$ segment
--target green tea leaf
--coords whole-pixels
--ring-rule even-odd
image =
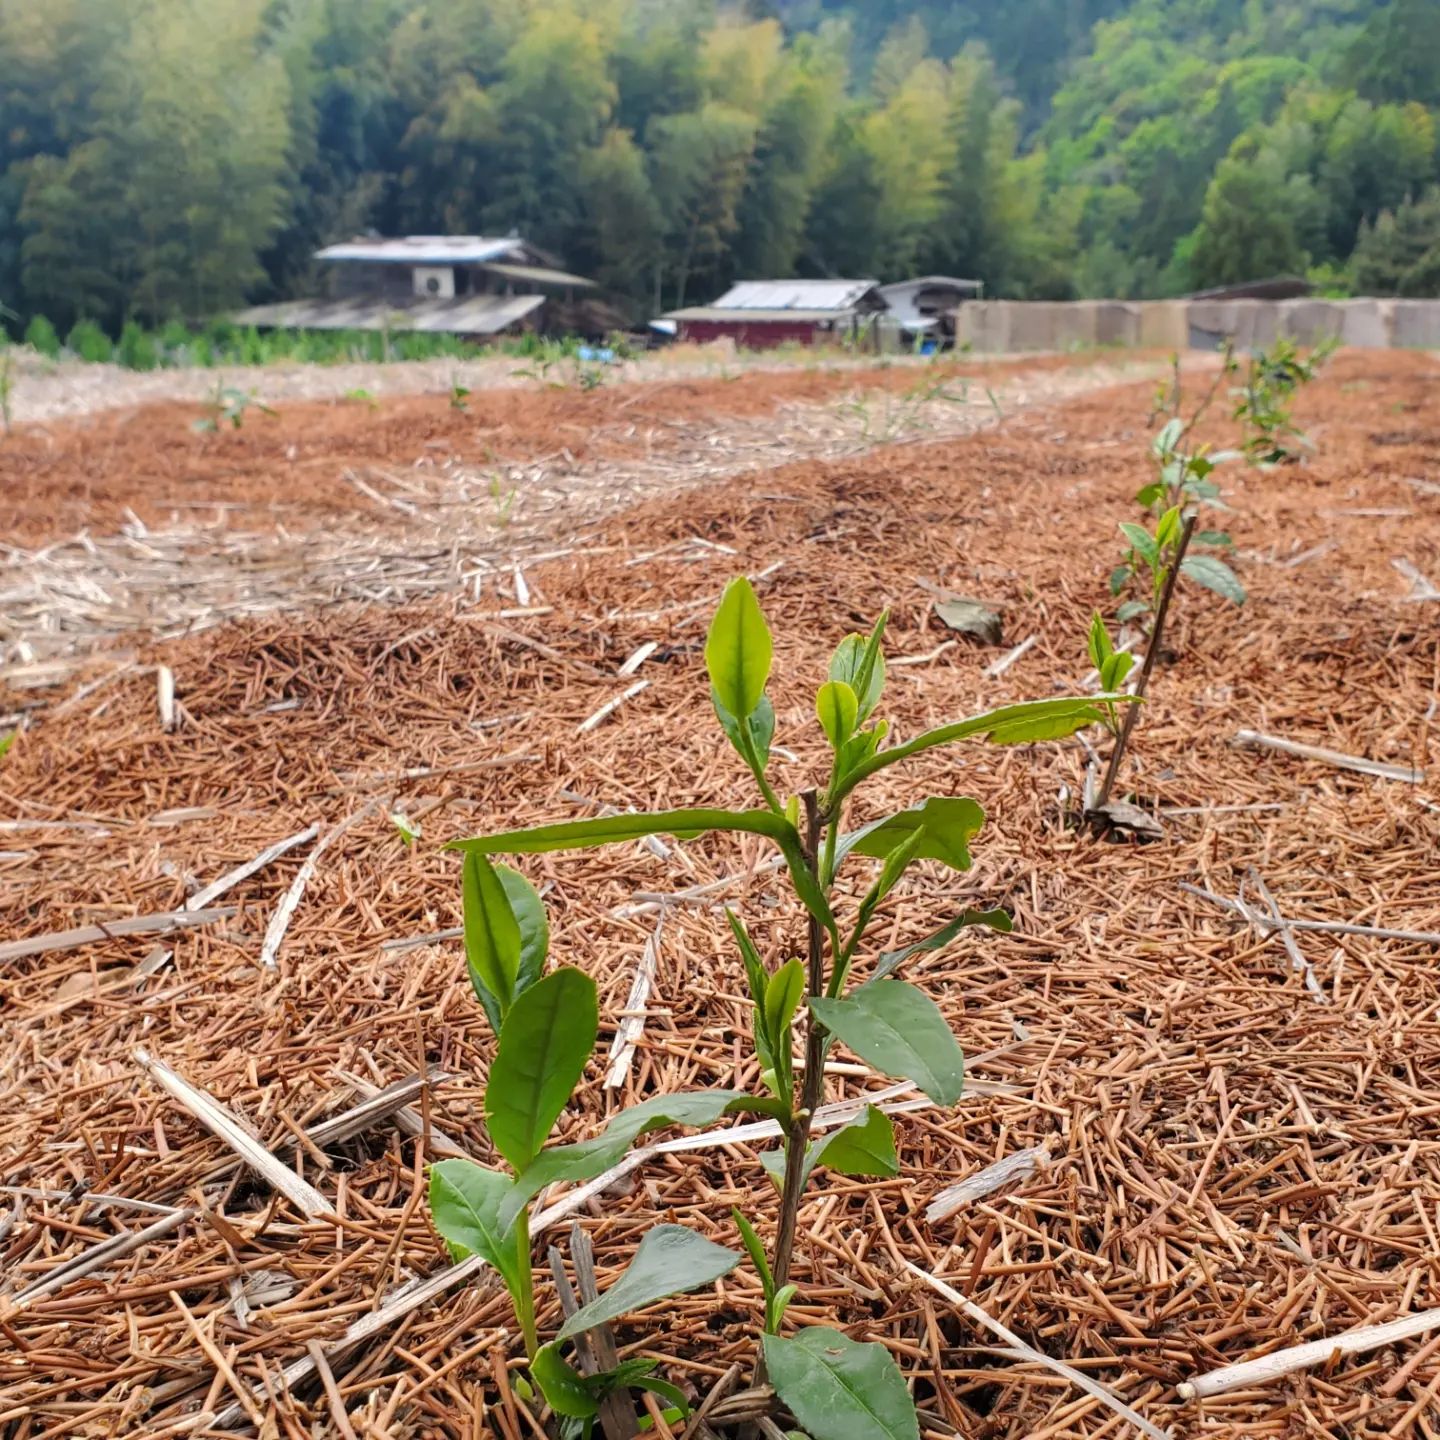
[[[768,763],[774,733],[775,717],[773,706],[767,695],[762,697],[754,712],[743,721],[736,718],[723,706],[712,686],[711,699],[718,719],[732,746],[744,758],[747,738],[762,771]]]
[[[828,671],[829,680],[847,684],[858,699],[857,723],[863,723],[873,711],[882,694],[885,678],[885,665],[877,634],[873,633],[869,638],[855,633],[844,638],[832,656]],[[877,632],[883,625],[883,619],[877,626]]]
[[[1117,620],[1123,624],[1149,612],[1150,607],[1147,602],[1139,600],[1132,600],[1124,603],[1117,609]],[[1115,697],[1119,698],[1130,698],[1128,697]]]
[[[1164,497],[1166,492],[1164,484],[1160,482],[1151,482],[1140,489],[1135,496],[1136,502],[1147,508],[1151,506]]]
[[[1237,605],[1244,604],[1247,593],[1235,572],[1224,562],[1212,555],[1191,555],[1185,557],[1180,566],[1183,575]]]
[[[1132,573],[1132,567],[1128,565],[1119,565],[1113,570],[1110,578],[1109,585],[1111,596],[1118,595],[1128,582]]]
[[[799,958],[792,958],[770,978],[764,1005],[765,1028],[775,1058],[783,1062],[789,1059],[788,1052],[790,1025],[804,995],[806,979],[805,966]]]
[[[586,1380],[560,1356],[560,1342],[556,1341],[541,1348],[530,1365],[530,1371],[551,1409],[558,1415],[586,1420],[599,1414],[599,1402]]]
[[[1157,545],[1162,550],[1178,541],[1183,527],[1179,507],[1172,507],[1165,511],[1158,521],[1154,538]]]
[[[582,1075],[598,1035],[598,1002],[595,982],[578,970],[567,966],[551,973],[516,998],[504,1023],[485,1091],[485,1119],[492,1141],[517,1174],[522,1174],[538,1154]]]
[[[850,852],[883,859],[920,829],[924,837],[907,858],[935,858],[959,871],[970,867],[969,838],[983,826],[985,815],[978,802],[966,797],[932,797],[920,805],[870,824],[841,838],[836,848],[837,866]]]
[[[1098,611],[1093,613],[1089,634],[1089,654],[1093,667],[1098,671],[1103,671],[1103,666],[1113,653],[1113,646],[1103,618]]]
[[[761,1280],[763,1292],[767,1300],[774,1294],[773,1278],[764,1248],[753,1226],[738,1208],[732,1207],[732,1215],[747,1253]]]
[[[976,911],[967,909],[959,916],[925,938],[893,951],[882,952],[878,957],[872,974],[859,988],[871,985],[885,978],[907,960],[919,953],[938,951],[955,939],[965,928],[981,926],[1009,934],[1013,928],[1010,916],[1003,910]]]
[[[1064,738],[1103,719],[1103,702],[1129,703],[1134,697],[1101,695],[1092,697],[1067,697],[1023,702],[1002,707],[968,719],[927,731],[906,743],[881,752],[855,766],[843,775],[835,793],[829,797],[832,804],[850,793],[862,781],[879,770],[918,753],[965,738],[980,737],[996,744],[1029,743]]]
[[[1122,522],[1119,527],[1134,550],[1152,568],[1158,565],[1160,557],[1159,547],[1156,540],[1143,526],[1129,522]]]
[[[538,981],[542,974],[548,953],[550,936],[547,913],[538,891],[522,874],[506,865],[498,864],[494,867],[499,877],[520,933],[520,952],[514,992],[517,996]]]
[[[513,1295],[518,1277],[511,1232],[500,1220],[500,1208],[512,1184],[507,1176],[463,1159],[450,1159],[430,1166],[428,1202],[434,1227],[446,1244],[454,1261],[478,1254],[498,1271]]]
[[[566,849],[581,849],[638,839],[655,834],[670,834],[682,839],[692,839],[714,829],[761,834],[779,842],[793,838],[798,848],[799,838],[793,826],[769,810],[729,811],[714,809],[695,809],[611,816],[501,832],[449,842],[445,848],[490,855],[501,854],[543,853]]]
[[[462,872],[462,896],[464,943],[470,979],[497,1035],[514,998],[521,951],[521,933],[502,879],[486,856],[470,851],[465,855]]]
[[[911,985],[892,979],[882,979],[861,987],[845,998],[811,997],[809,1004],[814,1017],[853,1051],[884,1074],[910,1079],[937,1104],[953,1105],[962,1094],[964,1068],[961,1047],[932,999]]]
[[[1134,654],[1122,651],[1112,654],[1100,668],[1100,680],[1101,688],[1106,691],[1119,691],[1135,662]]]
[[[667,1297],[696,1290],[730,1272],[741,1261],[738,1253],[716,1244],[681,1225],[660,1225],[646,1232],[630,1264],[621,1278],[598,1298],[576,1311],[560,1329],[557,1339],[567,1339]]]
[[[738,1111],[763,1106],[764,1101],[729,1088],[658,1096],[616,1114],[600,1135],[588,1140],[544,1149],[519,1175],[501,1207],[500,1221],[507,1228],[529,1200],[550,1184],[562,1181],[579,1182],[596,1177],[620,1162],[633,1142],[650,1131],[672,1125],[701,1128]]]
[[[853,732],[858,719],[859,706],[855,693],[848,684],[842,681],[828,681],[817,693],[816,710],[820,725],[832,747],[838,751]]]
[[[1224,548],[1233,548],[1233,540],[1229,532],[1214,530],[1195,531],[1193,538],[1194,543]]]
[[[919,1440],[918,1421],[905,1382],[888,1350],[878,1343],[855,1343],[839,1331],[813,1325],[791,1339],[768,1334],[761,1339],[767,1373],[778,1395],[804,1430],[816,1440]]]
[[[712,621],[705,646],[705,660],[715,693],[721,705],[733,716],[741,720],[748,718],[759,704],[769,675],[773,653],[772,638],[749,580],[742,576],[732,580],[726,589]]]
[[[1158,456],[1168,455],[1172,452],[1184,431],[1184,423],[1177,417],[1168,421],[1152,442],[1152,453]]]
[[[807,1169],[822,1165],[848,1176],[887,1177],[897,1174],[899,1169],[892,1124],[888,1116],[873,1106],[867,1105],[860,1114],[813,1145]]]

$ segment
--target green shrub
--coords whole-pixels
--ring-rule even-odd
[[[90,363],[107,363],[113,358],[114,344],[97,323],[83,318],[74,325],[66,338],[65,347],[78,358]]]
[[[53,324],[44,315],[37,315],[29,322],[24,333],[24,342],[39,353],[51,358],[59,358],[62,348],[59,336]]]
[[[138,371],[150,371],[159,366],[159,354],[153,337],[136,322],[130,319],[123,326],[116,350],[116,360],[126,368]]]

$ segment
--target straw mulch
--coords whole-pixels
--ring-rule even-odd
[[[776,637],[777,785],[816,784],[822,753],[810,701],[832,644],[890,605],[888,711],[902,738],[942,719],[1083,684],[1083,637],[1145,473],[1147,386],[1130,386],[1014,417],[995,433],[790,466],[647,503],[596,527],[605,549],[527,570],[533,615],[502,620],[468,600],[258,616],[157,650],[176,681],[174,729],[161,727],[154,671],[138,667],[39,719],[0,770],[4,940],[164,912],[280,838],[353,820],[317,857],[271,969],[259,963],[267,928],[312,847],[303,842],[213,902],[235,913],[167,934],[120,937],[7,962],[1,1048],[0,1423],[10,1438],[214,1433],[223,1411],[270,1435],[507,1436],[535,1434],[505,1379],[520,1352],[503,1293],[487,1277],[445,1291],[356,1348],[335,1342],[406,1283],[446,1267],[422,1202],[426,1154],[491,1155],[479,1118],[491,1038],[447,929],[459,923],[456,866],[434,843],[469,831],[619,808],[748,803],[748,790],[709,713],[700,647],[713,600],[734,571],[754,573]],[[1004,752],[972,746],[887,771],[855,819],[935,793],[973,793],[990,814],[965,877],[922,865],[886,906],[880,941],[913,939],[978,900],[1013,912],[1013,936],[975,936],[911,964],[975,1057],[976,1090],[952,1112],[920,1108],[896,1118],[904,1173],[889,1183],[818,1176],[803,1212],[795,1322],[825,1321],[888,1344],[913,1382],[927,1436],[1073,1440],[1125,1433],[1112,1412],[1045,1371],[1018,1363],[901,1266],[906,1259],[944,1278],[1034,1346],[1086,1371],[1173,1435],[1437,1435],[1440,1343],[1426,1338],[1191,1404],[1176,1386],[1224,1363],[1434,1306],[1440,1219],[1440,988],[1435,945],[1303,931],[1293,937],[1322,994],[1311,992],[1280,939],[1180,887],[1257,900],[1251,866],[1289,918],[1440,930],[1440,792],[1230,744],[1242,727],[1422,769],[1440,670],[1439,616],[1391,561],[1440,581],[1440,438],[1422,407],[1437,374],[1425,356],[1341,357],[1300,410],[1318,450],[1306,467],[1223,476],[1249,604],[1186,590],[1126,776],[1130,793],[1164,818],[1163,842],[1107,845],[1071,825],[1085,753],[1077,742]],[[713,837],[525,861],[548,895],[555,959],[584,967],[602,986],[602,1044],[563,1138],[588,1136],[608,1113],[671,1088],[755,1084],[740,972],[715,905],[732,901],[773,957],[794,952],[803,929],[757,842]],[[607,1282],[656,1220],[679,1220],[733,1246],[736,1203],[773,1230],[775,1194],[747,1144],[651,1158],[578,1212]],[[743,1267],[718,1287],[621,1324],[621,1349],[665,1356],[664,1372],[702,1398],[736,1360],[748,1368],[761,1304],[756,1277]],[[201,1127],[135,1058],[141,1049],[226,1106],[323,1196],[334,1215],[310,1220]],[[1007,645],[1037,642],[997,678],[983,673],[1001,654],[944,631],[923,581],[1000,603]],[[325,1147],[303,1130],[428,1065],[447,1074],[403,1115]],[[161,1221],[180,1206],[189,1213],[142,1247],[15,1309],[13,1297],[100,1241]],[[1047,1166],[932,1223],[924,1209],[954,1181],[1043,1142]],[[658,933],[658,971],[633,1063],[609,1090],[606,1056],[646,946]],[[832,1100],[885,1085],[852,1069],[828,1081]],[[650,683],[586,734],[580,724],[640,679]],[[325,1369],[290,1389],[281,1368],[319,1355]],[[385,816],[395,811],[424,833],[407,849]],[[676,902],[658,899],[729,878],[727,888]],[[633,680],[615,670],[653,640]],[[547,1283],[541,1326],[560,1314]]]

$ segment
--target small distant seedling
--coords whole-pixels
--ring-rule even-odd
[[[461,412],[468,412],[468,399],[471,394],[471,389],[458,380],[454,380],[450,388],[449,404],[452,409]]]
[[[816,1324],[782,1336],[782,1319],[798,1290],[790,1274],[804,1189],[820,1167],[848,1176],[892,1176],[900,1169],[891,1119],[871,1104],[816,1138],[827,1056],[838,1039],[881,1074],[907,1078],[939,1105],[952,1106],[962,1093],[964,1062],[959,1044],[933,998],[894,975],[914,955],[943,948],[971,925],[1009,930],[1005,912],[963,910],[937,931],[894,951],[865,944],[871,921],[912,864],[926,859],[963,872],[985,813],[974,799],[944,794],[847,831],[843,824],[849,799],[866,780],[902,760],[968,738],[1017,745],[1062,738],[1106,718],[1127,696],[1046,699],[1003,707],[881,749],[889,722],[869,722],[882,696],[884,615],[869,634],[849,634],[836,648],[814,704],[828,752],[828,782],[782,800],[768,776],[776,716],[767,692],[773,639],[751,585],[743,577],[727,586],[704,646],[713,706],[720,727],[754,779],[760,802],[755,808],[628,813],[452,841],[464,854],[464,929],[472,982],[500,1038],[485,1096],[486,1124],[514,1177],[458,1160],[432,1167],[431,1204],[435,1224],[456,1253],[479,1253],[495,1264],[513,1297],[536,1381],[554,1409],[582,1424],[597,1413],[596,1385],[620,1385],[619,1377],[581,1377],[559,1351],[591,1325],[665,1295],[709,1284],[740,1257],[673,1225],[648,1232],[626,1274],[607,1294],[572,1316],[549,1345],[536,1334],[527,1203],[551,1182],[592,1180],[615,1164],[639,1135],[664,1124],[706,1125],[742,1110],[776,1119],[783,1140],[761,1160],[779,1190],[775,1238],[768,1254],[755,1218],[736,1212],[736,1227],[759,1276],[764,1300],[760,1341],[763,1369],[781,1403],[811,1440],[847,1440],[874,1435],[919,1440],[918,1420],[904,1379],[888,1349]],[[804,956],[765,958],[738,916],[726,914],[748,985],[758,1093],[715,1091],[657,1097],[619,1113],[597,1138],[549,1148],[543,1143],[580,1076],[597,1034],[596,985],[569,967],[540,978],[545,955],[544,912],[535,893],[517,873],[492,865],[487,857],[622,844],[661,833],[689,841],[709,831],[757,836],[777,847],[806,920]],[[864,858],[875,863],[861,883],[843,888],[862,897],[843,918],[837,908],[838,872]]]
[[[276,416],[276,411],[258,399],[254,393],[218,384],[206,406],[207,414],[193,422],[191,429],[199,433],[213,433],[219,431],[227,422],[234,431],[242,428],[245,414],[252,409],[269,416]]]
[[[489,494],[495,506],[496,518],[500,525],[508,525],[519,488],[513,486],[506,490],[498,475],[492,475],[489,482]]]
[[[367,389],[359,387],[346,391],[343,398],[348,401],[363,404],[372,411],[379,409],[378,402],[373,393]]]
[[[1251,356],[1244,385],[1234,391],[1237,401],[1233,414],[1245,430],[1244,453],[1251,463],[1264,468],[1300,462],[1303,450],[1313,448],[1306,434],[1292,423],[1292,408],[1295,391],[1315,378],[1321,367],[1338,346],[1338,339],[1331,338],[1313,348],[1307,360],[1293,341],[1281,338],[1269,349]]]

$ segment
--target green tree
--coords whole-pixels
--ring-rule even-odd
[[[1440,187],[1432,187],[1421,196],[1406,201],[1393,211],[1383,211],[1373,224],[1363,224],[1354,254],[1353,272],[1356,289],[1363,294],[1416,298],[1440,296]]]
[[[1201,220],[1189,244],[1190,280],[1197,288],[1242,282],[1284,273],[1303,272],[1310,258],[1301,238],[1312,225],[1320,203],[1307,176],[1288,174],[1279,154],[1248,137],[1239,141],[1217,170],[1206,191]]]

